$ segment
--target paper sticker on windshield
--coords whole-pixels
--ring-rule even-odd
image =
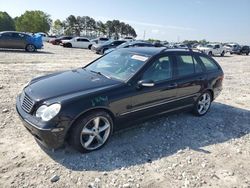
[[[134,55],[130,58],[141,61],[145,61],[149,58],[144,56],[138,55]]]

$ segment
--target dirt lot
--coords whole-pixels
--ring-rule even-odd
[[[87,154],[80,154],[69,147],[53,152],[42,149],[24,127],[19,119],[15,110],[15,98],[21,90],[23,85],[33,77],[58,71],[80,67],[98,56],[87,50],[75,49],[64,49],[58,46],[46,45],[44,50],[33,54],[20,51],[0,51],[0,183],[0,187],[106,187],[163,187],[250,187],[250,56],[239,56],[215,57],[223,68],[225,73],[223,92],[212,105],[210,111],[206,116],[199,118],[187,113],[176,114],[148,121],[128,130],[115,134],[104,148],[98,151]],[[52,184],[51,178],[60,179]]]

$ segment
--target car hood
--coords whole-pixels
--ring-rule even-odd
[[[72,41],[70,40],[61,40],[62,43],[66,43]]]
[[[86,69],[79,68],[79,69],[68,71],[53,74],[45,76],[34,78],[25,89],[25,93],[33,99],[37,101],[46,100],[58,97],[74,94],[81,92],[88,93],[92,91],[95,91],[111,87],[122,83],[116,80],[109,79],[101,75],[87,71]]]
[[[197,49],[202,50],[208,50],[213,48],[204,47],[200,47]]]

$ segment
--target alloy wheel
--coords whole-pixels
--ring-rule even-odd
[[[204,93],[200,98],[198,102],[197,109],[199,114],[201,115],[205,114],[208,110],[211,104],[211,95],[210,97],[209,93]]]
[[[80,138],[80,142],[83,148],[84,148],[87,150],[94,150],[100,148],[107,140],[110,134],[111,130],[111,125],[109,121],[106,117],[101,116],[97,116],[86,123],[81,132]]]
[[[27,51],[32,52],[36,51],[35,50],[35,49],[34,45],[28,45],[27,47]]]

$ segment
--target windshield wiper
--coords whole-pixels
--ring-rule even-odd
[[[109,79],[111,79],[109,76],[105,75],[100,72],[95,71],[91,70],[89,71],[97,74],[100,75],[101,75]]]

